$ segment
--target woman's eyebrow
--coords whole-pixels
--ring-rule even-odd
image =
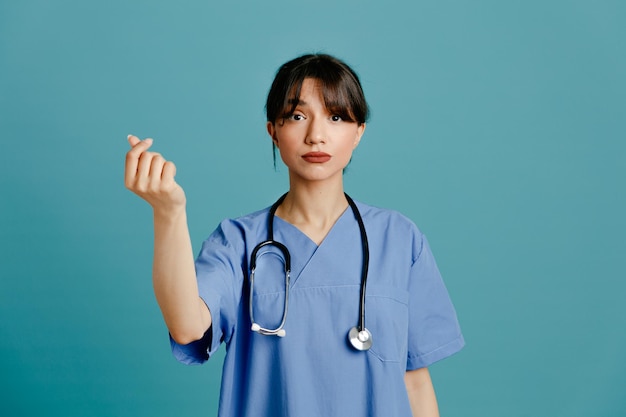
[[[288,100],[288,103],[294,105],[307,105],[307,102],[303,101],[304,100],[298,99],[293,98]]]

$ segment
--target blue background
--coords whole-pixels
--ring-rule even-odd
[[[170,355],[167,334],[151,290],[151,212],[148,205],[123,188],[123,165],[127,133],[156,138],[154,148],[178,164],[178,180],[186,190],[194,250],[222,218],[237,216],[267,206],[288,187],[284,166],[274,172],[263,112],[265,95],[278,65],[302,53],[321,50],[343,58],[359,72],[372,110],[371,121],[346,175],[346,189],[355,199],[405,212],[427,234],[459,314],[468,345],[461,353],[431,367],[443,416],[626,416],[626,318],[625,223],[626,5],[619,1],[318,1],[314,2],[260,1],[216,2],[211,1],[1,1],[0,7],[0,416],[211,416],[216,415],[221,357],[201,367],[180,366]]]

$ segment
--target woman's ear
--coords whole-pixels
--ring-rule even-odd
[[[266,126],[267,130],[268,133],[271,138],[274,145],[278,147],[278,141],[276,135],[276,131],[275,124],[272,122],[270,122],[268,121]]]
[[[361,138],[364,133],[366,126],[366,124],[365,123],[361,123],[357,128],[357,133],[354,144],[353,149],[355,149],[358,145],[360,142]]]

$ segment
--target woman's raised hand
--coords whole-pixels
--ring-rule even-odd
[[[183,188],[175,182],[176,166],[170,161],[166,161],[159,153],[147,151],[153,143],[152,139],[140,140],[137,136],[129,135],[128,139],[131,149],[126,155],[125,170],[125,184],[127,188],[148,202],[154,210],[163,213],[172,212],[185,207],[186,200]]]
[[[165,160],[160,154],[148,151],[153,143],[152,139],[141,140],[135,136],[129,135],[128,140],[132,149],[126,154],[125,173],[125,184],[127,188],[148,202],[154,209],[154,237],[153,286],[157,300],[170,333],[175,340],[182,344],[187,344],[202,337],[211,324],[211,315],[206,305],[199,296],[191,242],[187,226],[185,206],[186,202],[184,190],[174,181],[176,170],[174,163]]]

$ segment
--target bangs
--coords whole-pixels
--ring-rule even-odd
[[[325,107],[330,114],[339,116],[344,120],[350,122],[356,122],[358,121],[352,104],[355,98],[351,96],[350,92],[337,76],[335,79],[324,79],[308,75],[296,80],[288,91],[291,92],[285,96],[282,109],[279,118],[288,118],[293,114],[299,102],[303,81],[308,78],[315,81],[320,88]]]
[[[302,86],[305,79],[315,80],[319,85],[325,106],[329,113],[339,116],[344,120],[361,124],[366,122],[369,113],[361,85],[355,72],[343,62],[333,57],[321,54],[322,55],[306,55],[284,64],[278,72],[268,95],[266,104],[267,120],[271,122],[292,116],[299,102]]]

